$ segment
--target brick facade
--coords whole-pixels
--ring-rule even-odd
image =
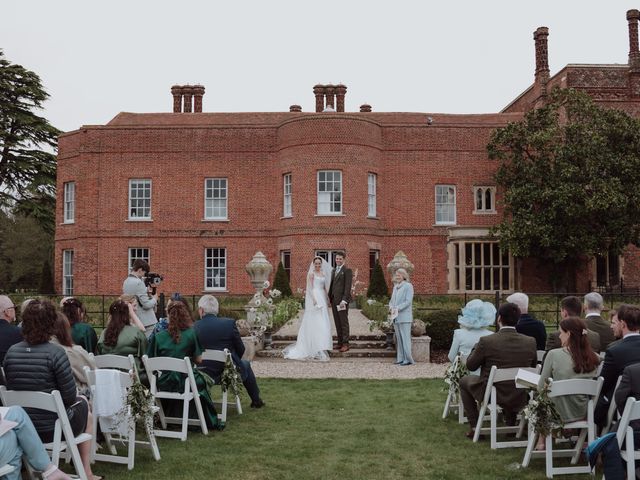
[[[63,250],[73,250],[73,285],[75,294],[120,294],[122,280],[127,276],[128,248],[149,248],[151,268],[166,275],[163,290],[197,294],[205,291],[205,248],[226,248],[226,293],[245,294],[252,292],[244,267],[256,251],[262,251],[276,268],[282,250],[291,251],[291,288],[303,288],[305,273],[316,250],[346,250],[348,264],[358,272],[359,289],[365,290],[369,280],[369,252],[379,250],[381,264],[386,265],[398,250],[404,251],[417,268],[412,279],[417,293],[445,293],[456,290],[452,277],[457,264],[452,257],[456,237],[482,242],[489,228],[500,219],[500,210],[474,213],[474,186],[494,186],[495,163],[487,158],[486,145],[493,129],[521,119],[524,112],[542,102],[548,90],[557,85],[584,89],[605,105],[640,115],[639,73],[625,65],[569,65],[549,79],[545,28],[535,31],[536,70],[535,83],[500,113],[465,115],[413,113],[378,113],[363,105],[360,112],[345,112],[345,85],[315,85],[316,112],[303,112],[294,104],[288,112],[260,113],[202,113],[204,86],[172,86],[173,113],[147,114],[121,113],[105,126],[87,126],[60,136],[58,161],[55,263],[56,285],[63,286]],[[318,170],[340,170],[342,177],[342,215],[318,215]],[[548,291],[550,284],[532,260],[509,260],[507,290]],[[205,220],[205,182],[207,178],[227,178],[227,221]],[[151,221],[129,220],[129,179],[151,179]],[[455,185],[455,225],[436,225],[436,185]],[[73,223],[63,223],[65,182],[75,182],[75,211]],[[368,217],[368,174],[377,174],[376,216]],[[283,218],[283,177],[291,174],[292,216]],[[470,248],[465,255],[481,255],[497,264],[497,253],[482,245]],[[501,267],[496,265],[492,274],[484,268],[476,280],[490,283]],[[627,252],[623,264],[636,266],[640,261],[636,252]],[[581,286],[588,288],[591,272],[583,273]]]

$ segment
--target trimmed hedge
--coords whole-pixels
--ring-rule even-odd
[[[272,288],[280,291],[283,297],[292,297],[292,291],[290,285],[290,281],[287,274],[282,262],[283,261],[279,262],[274,281]]]
[[[459,310],[440,310],[429,312],[419,312],[417,316],[426,323],[426,333],[431,339],[431,348],[438,350],[448,350],[452,344],[454,330],[459,328],[458,320]]]
[[[389,293],[388,285],[387,285],[382,268],[379,262],[380,261],[376,261],[371,277],[367,292],[367,297],[370,298],[380,299],[381,298],[388,297]]]

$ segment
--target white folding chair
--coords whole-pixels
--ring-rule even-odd
[[[630,397],[627,400],[621,419],[619,423],[616,435],[621,455],[627,466],[627,479],[635,479],[635,461],[640,459],[640,451],[635,451],[634,435],[634,431],[630,424],[631,421],[640,420],[640,401]]]
[[[521,416],[519,425],[497,427],[497,418],[499,410],[497,399],[497,392],[495,384],[499,382],[513,382],[515,389],[515,378],[519,370],[525,370],[537,373],[540,368],[509,368],[499,369],[494,365],[491,369],[482,403],[479,412],[478,420],[475,429],[473,441],[478,442],[481,433],[485,434],[490,432],[491,444],[491,449],[518,447],[523,447],[527,445],[527,440],[497,441],[497,434],[516,433],[516,438],[520,439],[524,431],[525,423],[524,416]],[[481,427],[485,419],[485,413],[489,409],[489,415],[490,427]]]
[[[537,361],[538,363],[542,363],[547,352],[545,351],[547,350],[537,350]]]
[[[135,423],[131,417],[130,409],[128,408],[124,417],[120,419],[123,424],[114,427],[97,415],[96,400],[97,400],[96,383],[96,372],[85,366],[84,369],[88,384],[91,388],[92,392],[93,432],[97,431],[97,424],[100,422],[102,432],[105,438],[105,442],[111,453],[111,454],[96,453],[96,440],[92,438],[92,460],[108,462],[120,464],[126,464],[129,470],[134,469],[135,453],[135,445],[140,444],[148,446],[151,448],[153,456],[156,461],[160,460],[160,454],[155,437],[151,427],[145,423],[144,428],[149,441],[142,441],[136,440],[136,432]],[[122,395],[126,396],[126,392],[131,386],[133,382],[131,374],[135,375],[133,372],[127,373],[119,371],[118,374],[122,391]],[[116,439],[127,446],[127,456],[119,456],[113,444],[114,436],[118,438]]]
[[[176,438],[186,442],[188,425],[199,425],[203,434],[208,435],[208,430],[192,369],[190,358],[179,359],[168,357],[156,357],[150,358],[144,354],[143,361],[149,379],[151,392],[154,397],[159,408],[159,413],[162,429],[154,429],[155,435],[162,437]],[[162,373],[171,371],[185,374],[183,393],[158,390],[156,373],[159,377]],[[174,400],[183,402],[182,418],[165,416],[160,399]],[[195,404],[198,420],[189,420],[189,406],[191,401]],[[166,430],[168,424],[178,424],[182,426],[179,432]]]
[[[15,467],[7,464],[7,465],[0,466],[0,477],[2,477],[11,473],[15,470]]]
[[[580,430],[574,449],[553,450],[553,439],[551,435],[546,437],[545,451],[534,451],[538,435],[533,431],[533,427],[529,425],[529,435],[527,447],[523,461],[522,466],[527,467],[532,457],[546,457],[546,478],[553,478],[554,474],[592,473],[589,465],[576,465],[580,457],[586,437],[590,443],[595,439],[594,404],[600,393],[603,381],[601,376],[597,380],[587,379],[571,379],[555,381],[550,380],[549,398],[570,395],[584,395],[588,397],[587,408],[587,419],[568,423],[564,425],[564,429],[576,429]],[[553,457],[571,457],[571,467],[553,467]]]
[[[213,361],[224,363],[226,362],[227,358],[232,362],[231,354],[227,348],[223,350],[205,350],[202,354],[202,360]],[[223,389],[222,392],[221,412],[220,419],[226,424],[228,404],[228,391]],[[239,395],[235,395],[235,407],[240,415],[242,413],[242,408]]]
[[[5,386],[0,386],[0,396],[5,406],[20,406],[24,408],[33,408],[48,411],[56,414],[58,418],[55,423],[54,436],[53,441],[44,445],[47,450],[51,452],[52,464],[58,465],[61,452],[67,450],[70,454],[77,474],[81,480],[88,480],[82,462],[77,445],[91,440],[93,435],[82,433],[76,437],[73,434],[66,410],[59,392],[55,390],[50,393],[27,391],[15,391],[7,390]],[[61,439],[64,434],[64,441]]]
[[[445,420],[451,411],[456,411],[458,415],[458,423],[463,424],[467,422],[467,418],[464,414],[464,410],[459,392],[456,392],[454,387],[450,385],[442,416]],[[467,355],[458,354],[455,358],[451,367],[454,371],[458,366],[460,362],[466,362]]]
[[[139,375],[134,357],[130,354],[127,356],[108,354],[98,355],[93,357],[96,364],[96,368],[103,369],[114,369],[126,372],[133,371],[139,380]]]
[[[607,415],[606,423],[601,432],[600,436],[603,436],[609,432],[614,420],[617,416],[617,405],[615,399],[615,393],[620,383],[622,377],[619,376],[616,383],[614,390],[611,396],[610,403]]]

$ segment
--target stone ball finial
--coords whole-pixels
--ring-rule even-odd
[[[413,263],[411,263],[406,255],[403,251],[398,251],[387,267],[388,272],[393,276],[399,268],[404,268],[410,275],[414,272],[414,267]]]

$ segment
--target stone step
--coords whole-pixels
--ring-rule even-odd
[[[366,349],[352,348],[347,352],[343,353],[335,351],[330,351],[328,355],[332,358],[391,358],[396,356],[396,352],[393,350],[377,349]],[[274,348],[269,350],[261,350],[255,353],[257,357],[266,358],[278,358],[282,357],[282,350]]]
[[[379,334],[371,333],[373,334],[359,335],[350,335],[350,342],[357,341],[369,341],[367,342],[378,341],[383,342],[387,339],[385,334]],[[287,341],[292,342],[296,341],[297,337],[296,335],[286,335],[272,334],[272,341]],[[337,337],[334,334],[333,338],[334,344],[337,340]]]
[[[350,348],[361,349],[386,349],[386,341],[354,340],[350,341]],[[276,340],[271,342],[272,348],[281,349],[295,342],[292,340]],[[335,341],[334,344],[335,347]]]

